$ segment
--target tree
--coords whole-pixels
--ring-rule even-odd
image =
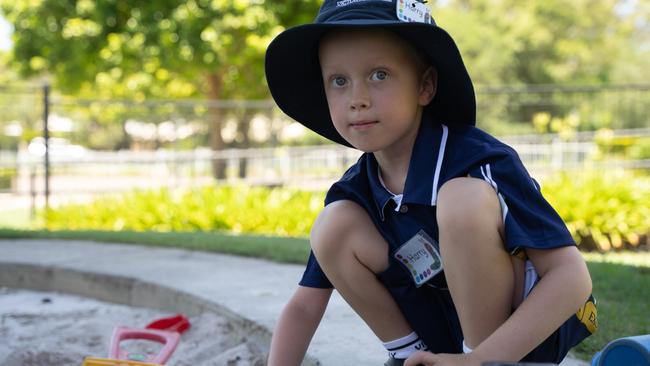
[[[524,86],[546,84],[582,85],[587,84],[597,85],[615,83],[637,83],[649,76],[650,30],[648,2],[633,0],[574,0],[570,1],[552,0],[446,0],[433,4],[433,14],[439,24],[453,36],[458,44],[472,78],[476,84],[486,86]],[[556,99],[563,96],[548,94],[529,95],[530,101],[524,100],[521,95],[502,95],[498,98],[491,94],[479,95],[479,102],[491,107],[483,109],[480,123],[485,128],[504,124],[504,113],[510,121],[529,123],[535,114],[543,111],[562,117],[579,106],[560,105]]]
[[[316,13],[318,5],[316,0],[295,0],[283,2],[255,0],[163,0],[155,1],[103,0],[0,0],[0,6],[6,17],[15,26],[13,60],[21,75],[28,76],[40,74],[51,75],[56,88],[66,93],[110,97],[123,97],[141,100],[148,97],[179,98],[203,96],[212,101],[231,98],[262,98],[268,96],[263,71],[263,57],[265,49],[271,38],[285,27],[306,21]],[[211,131],[210,146],[217,151],[223,147],[221,135],[221,118],[218,108],[210,108]],[[225,177],[224,164],[215,164],[215,173],[218,178]]]
[[[637,80],[615,79],[613,71],[618,63],[624,62],[626,54],[635,53],[644,48],[635,42],[639,34],[648,34],[648,10],[642,11],[644,2],[613,0],[531,0],[527,1],[507,0],[451,0],[434,7],[434,15],[439,18],[439,23],[455,37],[474,80],[480,84],[543,84],[628,82]],[[645,25],[640,26],[640,19],[645,19]],[[646,38],[645,49],[650,46]]]

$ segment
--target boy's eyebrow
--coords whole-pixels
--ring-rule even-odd
[[[395,64],[400,62],[397,57],[389,56],[380,56],[372,58],[370,68],[385,67],[389,67],[391,64]],[[321,60],[320,64],[321,68],[330,67],[334,67],[343,66],[347,65],[347,60],[343,59],[337,61],[332,61],[328,63],[323,63]]]
[[[333,71],[341,68],[339,64],[325,64],[321,63],[321,73],[325,73],[326,71],[329,73],[336,73]]]

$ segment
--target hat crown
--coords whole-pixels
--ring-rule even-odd
[[[396,0],[325,0],[321,7],[318,15],[315,20],[316,23],[331,22],[344,20],[363,19],[367,19],[398,20],[394,12]]]
[[[409,8],[417,8],[427,2],[424,0],[325,0],[320,9],[314,23],[331,23],[351,21],[369,22],[378,21],[400,22],[405,21],[415,21],[408,16],[404,18],[403,12],[410,10]],[[419,7],[420,15],[424,17],[420,21],[434,25],[436,24],[434,20],[430,15],[428,10],[423,11]],[[400,14],[398,17],[398,10]]]

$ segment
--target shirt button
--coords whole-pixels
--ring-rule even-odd
[[[408,211],[408,206],[406,205],[401,205],[400,209],[398,210],[402,213],[407,213]]]

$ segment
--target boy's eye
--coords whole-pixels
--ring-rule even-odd
[[[374,80],[380,81],[384,80],[388,78],[388,73],[385,71],[381,70],[377,70],[371,75],[371,79]]]
[[[338,77],[334,77],[331,82],[333,86],[337,87],[341,87],[345,85],[346,84],[346,80],[344,77],[340,77],[340,76]]]

